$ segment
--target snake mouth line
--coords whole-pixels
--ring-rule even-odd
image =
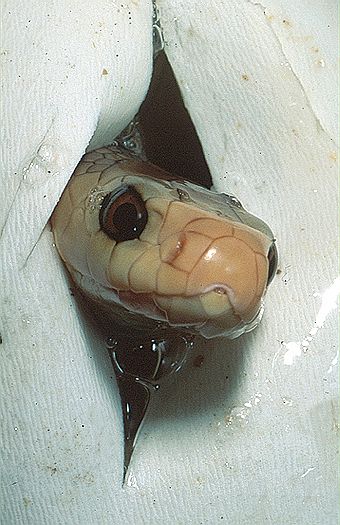
[[[94,295],[110,304],[115,304],[130,312],[154,319],[156,321],[166,322],[173,326],[199,326],[216,318],[220,318],[226,315],[226,318],[232,317],[234,321],[242,321],[241,317],[236,313],[229,298],[232,291],[224,284],[213,284],[207,287],[202,293],[189,296],[169,295],[164,295],[153,293],[135,292],[131,290],[118,290],[113,287],[100,287],[100,290],[96,290],[91,285],[92,279],[82,277],[82,286],[87,288],[88,293]]]
[[[98,283],[93,277],[81,275],[78,271],[76,280],[80,288],[97,302],[101,302],[106,305],[106,310],[120,311],[118,318],[123,320],[126,326],[128,318],[135,316],[137,324],[165,323],[173,328],[181,328],[186,327],[208,338],[223,335],[234,337],[234,332],[240,334],[248,330],[248,326],[254,326],[258,323],[253,321],[259,318],[259,301],[254,304],[251,310],[245,315],[235,307],[234,302],[236,297],[231,287],[221,282],[212,283],[204,287],[200,293],[189,295],[159,294],[155,291],[151,292],[137,292],[130,289],[120,289]]]
[[[167,303],[166,307],[159,305],[152,294],[138,294],[130,291],[119,291],[114,288],[103,287],[99,290],[93,289],[93,279],[81,276],[81,292],[101,306],[111,319],[114,311],[118,331],[120,326],[124,331],[128,327],[141,331],[166,327],[177,330],[187,330],[192,333],[201,335],[207,339],[218,337],[226,337],[233,339],[244,333],[249,332],[259,324],[263,314],[263,300],[249,320],[245,320],[240,315],[236,315],[232,306],[229,312],[225,312],[214,318],[205,314],[200,309],[200,318],[186,318],[180,313],[174,321],[169,310],[172,300],[176,299],[176,296],[166,297]],[[159,302],[163,298],[158,298]]]

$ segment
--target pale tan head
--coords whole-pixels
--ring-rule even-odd
[[[233,337],[253,327],[258,320],[267,286],[275,271],[277,255],[272,233],[266,224],[246,212],[236,200],[174,178],[153,165],[134,159],[128,159],[109,148],[103,148],[85,156],[77,168],[52,216],[52,224],[56,245],[74,280],[86,293],[109,304],[113,302],[132,312],[175,326],[187,326],[207,337],[222,335]]]

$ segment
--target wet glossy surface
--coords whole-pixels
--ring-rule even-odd
[[[158,330],[158,332],[133,337],[129,337],[122,334],[109,337],[106,343],[116,376],[121,400],[124,431],[124,465],[123,484],[126,478],[131,457],[135,447],[137,439],[148,410],[150,401],[161,386],[163,380],[174,373],[179,371],[184,365],[188,357],[188,352],[193,350],[194,341],[192,336],[179,335],[164,332],[164,330]]]

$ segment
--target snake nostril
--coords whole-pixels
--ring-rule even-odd
[[[277,269],[278,263],[278,253],[275,242],[273,242],[269,249],[267,256],[267,257],[269,264],[268,273],[267,286],[270,284],[273,279]]]

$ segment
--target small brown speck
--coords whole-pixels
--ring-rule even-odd
[[[103,68],[102,72],[102,76],[108,75],[108,73],[107,69]]]
[[[277,275],[279,275],[283,272],[282,271],[279,267],[276,272]]]
[[[241,78],[245,81],[249,81],[249,76],[246,74],[242,74],[242,77]]]
[[[282,22],[286,27],[290,27],[292,26],[291,22],[287,19],[283,19]]]

